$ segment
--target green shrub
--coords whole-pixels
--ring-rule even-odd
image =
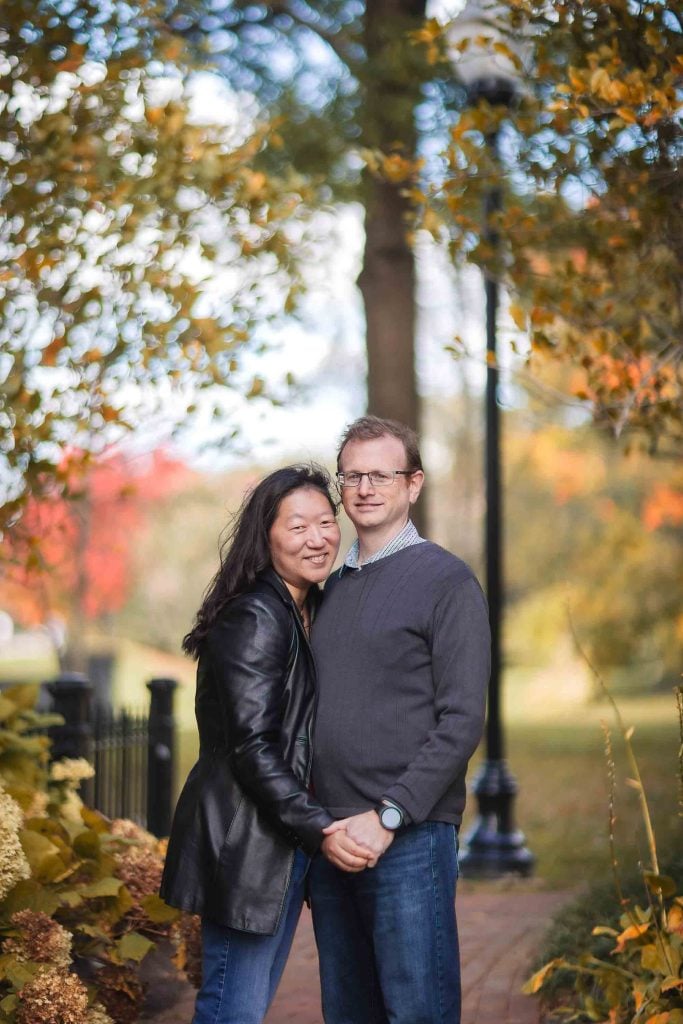
[[[634,730],[626,728],[612,701],[626,745],[632,776],[629,781],[638,794],[648,844],[649,864],[626,881],[620,877],[614,844],[614,804],[615,770],[609,731],[605,729],[607,760],[610,783],[610,833],[614,874],[611,900],[606,885],[596,887],[560,914],[546,943],[547,962],[529,979],[524,989],[529,995],[539,992],[551,1019],[603,1022],[607,1024],[683,1024],[683,895],[683,861],[678,852],[666,873],[661,869],[645,792],[631,741]],[[677,692],[683,754],[683,689]]]
[[[68,759],[49,765],[50,742],[44,731],[56,718],[35,712],[36,687],[23,686],[5,690],[0,699],[0,1023],[11,1024],[130,1024],[138,1018],[144,992],[136,970],[157,939],[168,935],[179,916],[156,895],[163,865],[164,844],[131,821],[112,821],[84,806],[77,793],[81,780],[94,773],[87,761]]]

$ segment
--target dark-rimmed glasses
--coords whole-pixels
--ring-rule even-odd
[[[371,486],[378,487],[386,487],[392,484],[398,475],[403,475],[410,476],[415,471],[406,470],[378,471],[380,470],[360,473],[355,471],[337,473],[337,482],[340,487],[355,487],[359,486],[363,477],[367,477]]]

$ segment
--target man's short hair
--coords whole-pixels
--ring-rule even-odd
[[[407,470],[416,471],[423,469],[418,440],[416,432],[406,425],[390,419],[386,419],[371,415],[367,415],[359,418],[349,425],[342,437],[337,456],[337,469],[341,469],[340,462],[342,453],[346,444],[352,441],[364,441],[378,439],[385,436],[393,436],[403,444],[407,462]]]

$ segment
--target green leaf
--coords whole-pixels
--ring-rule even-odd
[[[5,721],[10,717],[17,712],[18,709],[15,703],[7,699],[4,695],[0,695],[0,721]]]
[[[154,946],[153,942],[139,933],[134,931],[126,934],[117,943],[117,951],[122,960],[132,960],[139,963]]]
[[[13,987],[20,989],[35,976],[41,965],[35,962],[27,962],[19,961],[9,955],[1,958],[0,974],[10,982]]]
[[[647,886],[654,894],[660,894],[665,898],[669,898],[675,895],[676,891],[676,884],[674,880],[668,876],[645,872],[643,876]]]
[[[0,905],[1,920],[8,921],[15,912],[26,909],[42,912],[51,917],[60,906],[60,896],[34,879],[21,880],[5,898]]]
[[[100,843],[98,834],[91,828],[76,835],[73,841],[73,848],[75,853],[80,857],[91,859],[97,859],[100,851]]]
[[[147,917],[154,923],[166,923],[177,919],[180,915],[179,911],[165,903],[158,894],[150,894],[141,899],[141,905]]]
[[[653,944],[649,944],[641,948],[641,963],[643,968],[652,972],[666,977],[669,973],[669,967],[661,951]]]
[[[67,906],[72,908],[77,906],[83,902],[82,896],[75,890],[64,890],[59,893],[60,902],[62,906]]]
[[[9,1015],[13,1013],[18,1003],[18,997],[14,994],[10,994],[0,1001],[0,1009],[4,1013]]]
[[[114,897],[118,896],[120,890],[124,884],[121,880],[111,876],[107,876],[87,885],[82,886],[79,891],[84,898]]]
[[[45,836],[31,829],[24,829],[19,834],[19,838],[33,875],[37,878],[47,881],[54,879],[66,866],[59,855],[58,848]]]
[[[80,810],[81,817],[89,829],[99,834],[101,834],[109,831],[109,823],[107,818],[97,810],[84,806]]]

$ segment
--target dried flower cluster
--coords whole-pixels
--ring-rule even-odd
[[[85,986],[75,974],[58,969],[49,968],[41,971],[20,990],[16,1017],[17,1024],[88,1024],[88,994]]]
[[[112,836],[121,839],[133,841],[139,844],[147,846],[155,846],[157,841],[154,836],[132,820],[123,818],[112,819],[110,828]]]
[[[143,897],[158,893],[163,870],[163,861],[156,851],[147,847],[131,846],[118,855],[115,872],[117,876],[125,883],[134,901],[139,902]]]
[[[48,793],[37,789],[33,791],[30,803],[24,809],[24,819],[27,820],[34,817],[42,817],[46,814],[49,801]]]
[[[135,970],[125,967],[120,967],[113,965],[107,965],[98,972],[97,982],[99,998],[110,1016],[119,1024],[135,1024],[139,1016],[144,995],[144,989]]]
[[[95,1004],[89,1011],[87,1017],[87,1024],[114,1024],[112,1019],[101,1004]]]
[[[53,763],[50,768],[50,780],[54,782],[59,782],[64,781],[76,783],[89,778],[93,777],[95,773],[94,768],[85,758],[64,758],[59,761]]]
[[[67,968],[71,962],[71,950],[72,936],[66,929],[43,912],[26,909],[12,914],[11,923],[21,933],[17,936],[11,936],[5,941],[4,952],[11,954],[15,959],[23,962],[32,961],[51,964],[56,967]]]
[[[23,826],[23,813],[18,803],[5,792],[0,781],[0,899],[4,898],[20,880],[29,878],[31,873],[29,864],[18,837],[18,833]]]

